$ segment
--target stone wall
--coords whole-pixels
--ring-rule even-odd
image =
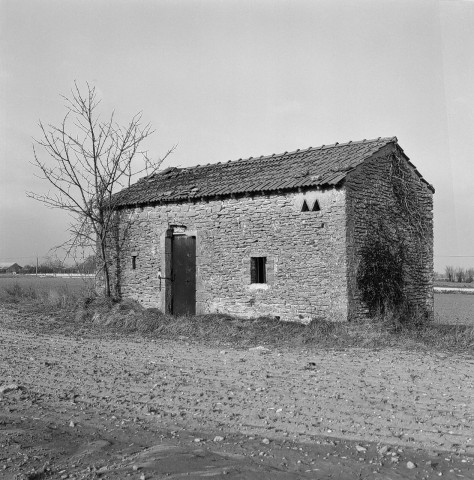
[[[136,299],[145,306],[166,309],[166,296],[170,291],[170,281],[158,278],[167,276],[165,248],[167,232],[172,224],[186,226],[185,234],[196,236],[197,252],[197,313],[222,312],[249,317],[269,315],[292,321],[307,321],[316,317],[339,321],[347,320],[347,281],[345,219],[345,191],[341,189],[315,190],[304,192],[248,196],[149,206],[121,211],[122,221],[117,250],[121,252],[113,261],[116,277],[118,273],[117,289],[122,297]],[[250,259],[254,256],[267,256],[267,284],[250,284]],[[320,212],[300,211],[305,198],[311,210],[316,198],[321,208]],[[136,257],[136,269],[132,269],[132,255]]]
[[[361,299],[361,293],[357,286],[357,271],[361,257],[361,252],[375,231],[382,231],[391,248],[396,248],[399,244],[403,249],[403,272],[405,284],[404,291],[410,306],[433,318],[433,193],[425,182],[420,179],[414,168],[399,149],[389,146],[379,152],[378,157],[367,160],[347,175],[345,185],[347,197],[347,237],[348,283],[350,319],[365,318],[368,314],[368,309]]]

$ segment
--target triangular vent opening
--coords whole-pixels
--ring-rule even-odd
[[[318,200],[316,200],[313,206],[312,210],[313,212],[318,211],[320,211],[320,206]]]
[[[306,200],[304,200],[303,203],[301,210],[301,212],[305,212],[309,211],[309,207],[308,206]]]

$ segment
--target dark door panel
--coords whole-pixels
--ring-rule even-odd
[[[173,236],[172,257],[172,314],[175,315],[195,315],[196,297],[196,238],[187,236]]]

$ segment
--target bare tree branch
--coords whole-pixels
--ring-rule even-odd
[[[101,121],[97,108],[100,103],[94,87],[87,83],[83,91],[75,81],[70,96],[61,96],[65,102],[66,113],[61,123],[57,126],[40,122],[41,138],[34,139],[32,164],[38,173],[38,177],[44,179],[52,189],[46,194],[27,192],[28,196],[43,203],[50,208],[58,208],[69,212],[73,220],[69,228],[70,238],[62,246],[69,254],[80,248],[92,247],[96,252],[105,282],[105,295],[111,296],[110,275],[107,251],[109,247],[110,233],[116,213],[112,196],[119,190],[130,185],[137,176],[143,174],[150,175],[155,173],[176,147],[171,148],[163,158],[153,161],[146,150],[140,149],[143,142],[154,132],[149,124],[143,124],[141,111],[134,115],[126,126],[120,126],[115,121],[115,112],[111,113],[105,121]],[[39,154],[40,150],[47,156],[43,161]]]

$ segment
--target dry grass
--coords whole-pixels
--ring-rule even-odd
[[[262,345],[278,347],[315,346],[322,348],[333,348],[337,349],[353,347],[378,348],[393,347],[408,349],[427,349],[449,351],[465,351],[474,353],[474,326],[458,325],[444,325],[431,323],[403,322],[389,315],[374,321],[351,323],[339,323],[316,319],[306,325],[292,322],[283,322],[270,317],[263,317],[248,319],[219,314],[174,317],[163,313],[156,309],[145,309],[136,302],[129,300],[114,304],[103,299],[97,299],[79,309],[75,314],[76,321],[80,323],[89,323],[96,327],[123,333],[134,333],[155,338],[184,339],[211,344],[227,344],[239,347]]]
[[[460,288],[466,288],[470,289],[474,288],[474,282],[452,282],[444,281],[436,280],[438,281],[434,281],[433,287],[441,287]]]
[[[38,286],[37,284],[14,281],[7,282],[2,280],[0,284],[0,302],[7,304],[25,304],[25,303],[39,307],[43,306],[48,308],[57,309],[66,309],[76,305],[79,299],[90,296],[92,292],[92,285],[89,283],[81,283],[72,287],[67,283],[63,281],[50,286],[46,285]]]
[[[299,346],[323,348],[341,349],[350,347],[420,349],[438,351],[462,351],[474,354],[474,325],[449,325],[421,322],[414,318],[407,322],[392,314],[388,314],[376,320],[363,322],[338,323],[317,319],[306,325],[290,322],[284,322],[268,317],[248,319],[219,314],[173,317],[155,309],[146,309],[136,302],[129,300],[119,302],[91,295],[91,291],[72,292],[62,288],[39,292],[33,289],[14,285],[0,291],[0,301],[26,313],[23,318],[36,314],[55,317],[48,327],[59,333],[89,330],[99,334],[106,332],[123,335],[135,334],[153,338],[184,339],[215,345],[229,345],[242,348],[259,345],[290,348]]]

